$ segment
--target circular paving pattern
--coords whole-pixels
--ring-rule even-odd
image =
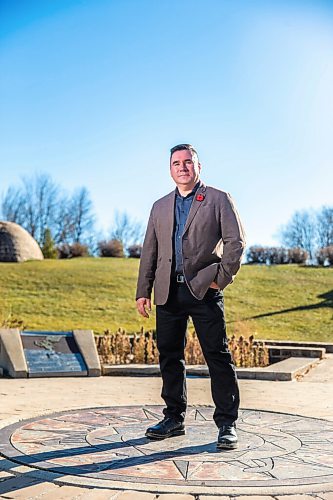
[[[144,435],[146,428],[161,419],[163,406],[127,406],[76,410],[64,412],[20,422],[0,430],[0,453],[11,461],[48,472],[50,481],[54,477],[58,483],[89,485],[97,487],[137,489],[146,491],[194,493],[200,494],[222,492],[242,494],[255,491],[269,493],[320,491],[332,489],[333,481],[333,422],[289,414],[252,410],[241,410],[238,425],[239,446],[237,450],[221,451],[216,449],[217,429],[212,419],[213,408],[204,406],[189,407],[186,419],[186,435],[159,441],[148,440]]]

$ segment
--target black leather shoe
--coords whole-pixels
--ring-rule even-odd
[[[238,440],[235,427],[234,425],[224,425],[219,428],[218,440],[217,443],[217,448],[220,449],[233,449],[237,448],[238,444]]]
[[[145,434],[148,438],[153,439],[163,439],[168,438],[174,436],[185,435],[185,427],[183,423],[175,420],[175,419],[169,417],[165,417],[162,421],[158,423],[154,426],[148,428]]]

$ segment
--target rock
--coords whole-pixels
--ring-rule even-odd
[[[21,262],[29,260],[43,260],[43,254],[36,240],[21,226],[13,222],[8,222],[0,221],[0,262]]]

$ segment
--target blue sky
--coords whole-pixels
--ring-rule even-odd
[[[275,244],[278,227],[287,221],[295,210],[332,204],[333,168],[333,2],[316,1],[180,0],[0,0],[0,195],[10,185],[18,183],[21,176],[46,171],[67,190],[84,185],[90,190],[100,228],[108,230],[116,208],[146,222],[152,202],[174,188],[169,174],[168,157],[170,147],[180,142],[191,142],[198,149],[202,167],[202,179],[208,184],[230,192],[235,200],[246,230],[249,244]]]

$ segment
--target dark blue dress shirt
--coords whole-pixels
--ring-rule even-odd
[[[199,186],[199,181],[193,189],[191,193],[184,197],[179,194],[178,188],[176,188],[175,207],[175,219],[173,239],[174,245],[174,268],[176,273],[179,274],[183,273],[182,243],[182,238],[184,230],[188,216],[192,203],[194,196]]]

